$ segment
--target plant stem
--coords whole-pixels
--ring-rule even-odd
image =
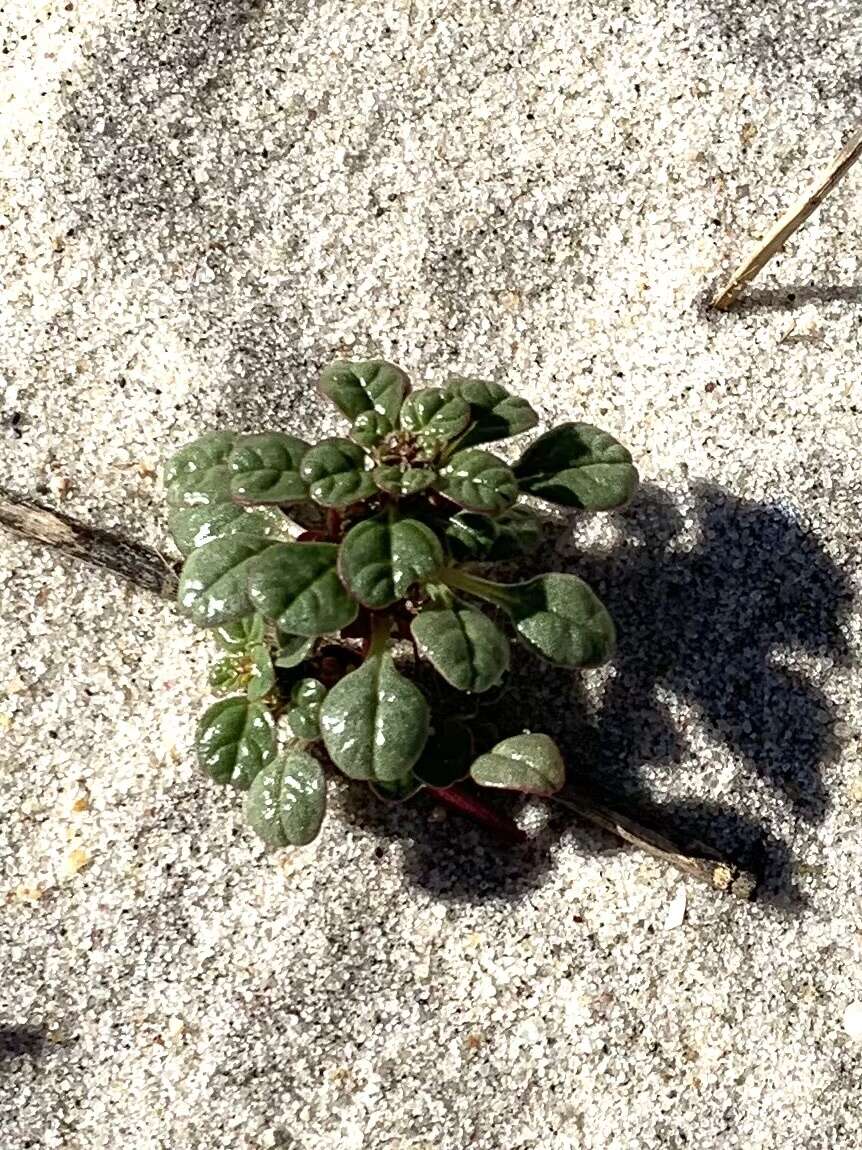
[[[391,616],[387,612],[375,613],[372,617],[370,638],[365,658],[371,658],[383,653],[389,644],[391,634],[392,622]]]
[[[439,578],[448,586],[466,592],[484,600],[505,608],[508,602],[508,589],[505,585],[488,580],[454,567],[446,567],[439,572]]]
[[[474,820],[506,841],[517,843],[526,842],[528,836],[511,820],[502,816],[476,797],[468,794],[456,786],[443,789],[428,788],[429,793],[442,803]]]
[[[853,134],[837,157],[821,174],[813,186],[780,218],[746,258],[736,269],[724,287],[713,299],[712,307],[718,310],[728,310],[745,284],[753,279],[772,257],[780,251],[788,239],[817,208],[862,154],[862,127]]]

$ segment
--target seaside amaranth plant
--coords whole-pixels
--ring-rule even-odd
[[[529,404],[497,384],[455,377],[443,388],[412,389],[404,371],[383,361],[333,363],[322,375],[320,389],[352,423],[348,434],[311,445],[286,433],[208,433],[174,455],[165,472],[171,534],[185,558],[177,594],[180,610],[210,632],[222,651],[209,682],[223,697],[206,711],[197,730],[197,751],[202,767],[216,782],[247,790],[247,821],[270,846],[308,844],[318,832],[325,810],[325,761],[352,779],[367,782],[381,798],[405,799],[425,785],[442,795],[468,777],[481,786],[550,795],[564,785],[565,769],[559,750],[546,734],[526,733],[476,746],[484,727],[458,720],[450,694],[491,695],[504,681],[510,664],[510,636],[553,665],[575,668],[599,666],[614,648],[614,623],[588,584],[572,574],[547,573],[519,582],[496,582],[471,568],[526,555],[541,542],[541,522],[521,495],[588,512],[615,509],[629,500],[639,480],[628,451],[611,436],[586,423],[565,423],[538,437],[512,466],[484,445],[529,431],[538,421]],[[450,693],[444,710],[433,711],[420,659],[439,675]],[[398,655],[412,642],[414,663]]]

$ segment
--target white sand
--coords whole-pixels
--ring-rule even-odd
[[[584,699],[574,676],[547,676],[527,698],[563,741],[573,770],[594,770],[665,805],[684,830],[741,855],[766,843],[764,899],[740,906],[690,885],[681,927],[673,872],[559,818],[527,856],[502,853],[455,818],[430,823],[428,804],[390,812],[341,790],[315,847],[267,856],[242,824],[239,800],[199,777],[189,746],[204,697],[208,642],[143,595],[7,537],[0,539],[0,876],[0,1146],[81,1150],[359,1150],[666,1150],[861,1146],[862,859],[859,648],[860,338],[862,171],[852,174],[731,315],[716,318],[702,306],[717,278],[838,148],[860,114],[858,62],[862,9],[854,0],[715,0],[572,3],[288,3],[284,0],[7,0],[0,11],[2,39],[2,466],[0,481],[162,546],[165,516],[155,472],[170,450],[209,426],[280,426],[311,433],[337,426],[311,387],[320,367],[337,354],[379,353],[434,382],[457,370],[507,382],[537,404],[544,420],[581,416],[606,426],[632,448],[650,485],[626,517],[564,537],[555,560],[594,578],[620,621],[620,659]]]

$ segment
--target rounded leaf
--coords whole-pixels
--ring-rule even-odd
[[[317,837],[325,812],[326,803],[325,776],[320,764],[311,755],[299,750],[292,750],[274,760],[257,775],[249,790],[246,802],[246,818],[252,829],[270,847],[301,846],[311,843]]]
[[[512,619],[519,638],[535,653],[547,661],[561,666],[574,667],[594,667],[603,664],[612,656],[615,645],[615,628],[609,613],[590,587],[574,574],[548,573],[519,584],[507,585],[505,607]]]
[[[538,421],[536,413],[527,401],[512,394],[499,384],[477,380],[455,378],[447,385],[446,392],[447,396],[460,398],[469,405],[471,425],[459,445],[465,447],[518,435],[534,427]]]
[[[379,798],[386,802],[393,803],[401,803],[412,797],[421,789],[422,783],[410,772],[402,778],[393,782],[385,783],[378,781],[374,781],[369,784],[371,790]]]
[[[238,502],[252,504],[289,504],[307,499],[307,489],[299,471],[301,462],[309,446],[299,438],[276,432],[256,435],[244,436],[237,441],[229,461],[231,473],[230,490],[232,498]]]
[[[447,547],[454,558],[462,562],[482,560],[490,554],[498,535],[497,521],[477,512],[462,511],[453,516],[446,526],[445,532]]]
[[[502,561],[516,558],[530,553],[538,547],[542,541],[543,531],[541,520],[532,510],[526,507],[514,506],[493,520],[497,530],[497,534],[485,557],[490,561]]]
[[[196,750],[201,767],[216,783],[230,784],[245,790],[259,772],[275,755],[276,743],[273,719],[263,703],[252,702],[243,696],[234,696],[211,705],[198,724],[196,736]]]
[[[508,670],[510,656],[508,640],[496,625],[482,612],[466,605],[457,604],[449,609],[426,608],[412,620],[411,630],[421,653],[447,682],[460,691],[478,693],[486,691],[497,685]]]
[[[566,423],[542,435],[526,450],[514,469],[522,489],[545,500],[564,506],[592,510],[611,510],[627,503],[637,489],[638,475],[629,452],[614,437],[586,423]]]
[[[292,669],[298,666],[308,658],[313,651],[315,640],[304,636],[286,634],[279,632],[278,637],[278,646],[274,663],[277,668]]]
[[[546,735],[529,733],[508,738],[499,743],[489,752],[477,758],[470,769],[470,775],[477,784],[484,786],[501,788],[539,795],[550,795],[561,789],[565,782],[565,766],[561,755],[554,741]]]
[[[396,497],[405,497],[417,494],[433,485],[437,477],[437,472],[430,468],[417,466],[409,467],[402,467],[398,465],[383,465],[375,468],[372,473],[376,485],[382,490]]]
[[[399,368],[384,361],[375,360],[354,362],[337,360],[323,371],[319,385],[322,393],[334,403],[351,421],[365,411],[373,411],[387,418],[392,426],[396,424],[401,404],[410,387],[408,376]]]
[[[340,576],[350,593],[364,605],[375,610],[385,608],[404,596],[412,585],[431,578],[443,564],[444,558],[441,544],[431,528],[417,520],[386,517],[362,521],[352,527],[341,544],[338,563]]]
[[[379,414],[373,410],[362,411],[355,419],[350,432],[350,437],[353,441],[366,450],[371,450],[393,431],[393,425],[387,417]]]
[[[365,467],[365,455],[361,447],[347,439],[333,438],[323,440],[307,452],[301,466],[301,477],[308,484],[310,497],[323,506],[340,508],[363,500],[374,494],[377,489],[371,474]]]
[[[337,574],[338,545],[329,543],[293,543],[277,543],[251,565],[248,572],[248,594],[253,607],[265,617],[276,621],[279,628],[292,635],[311,637],[339,630],[352,622],[358,612],[358,604],[349,597]]]
[[[407,397],[402,406],[400,414],[400,424],[403,429],[412,433],[427,443],[436,442],[450,442],[464,431],[470,421],[470,406],[463,398],[447,394],[443,389],[425,388],[414,392]]]
[[[387,652],[367,659],[363,665],[340,680],[329,692],[321,708],[320,725],[325,747],[335,765],[351,778],[393,783],[405,778],[421,754],[427,738],[429,722],[428,705],[421,691],[396,670],[391,654]]]
[[[275,671],[267,644],[260,643],[253,647],[250,653],[250,675],[247,686],[247,695],[250,700],[255,701],[262,699],[272,691],[275,685],[276,679]]]
[[[253,614],[213,628],[212,634],[219,646],[233,654],[243,654],[249,651],[264,638],[264,619],[259,615]]]
[[[468,509],[495,515],[505,510],[514,503],[518,495],[518,484],[512,471],[504,461],[483,450],[471,449],[457,452],[441,471],[436,486],[447,498]]]
[[[186,560],[180,576],[177,597],[181,611],[200,627],[213,627],[252,614],[256,608],[249,598],[247,583],[250,563],[272,546],[281,546],[269,538],[236,533],[216,539],[193,552]]]
[[[230,472],[227,463],[237,437],[234,432],[211,432],[199,438],[180,450],[170,459],[165,468],[164,479],[168,503],[172,507],[210,505],[226,501],[229,497]]]
[[[283,516],[275,509],[261,508],[254,510],[239,505],[228,501],[199,506],[174,508],[170,510],[168,518],[169,531],[177,547],[184,556],[217,538],[238,532],[258,536],[278,537],[285,524]]]

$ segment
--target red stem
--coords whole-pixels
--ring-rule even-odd
[[[512,820],[500,815],[479,799],[455,787],[443,789],[430,787],[429,791],[437,800],[464,815],[471,818],[504,840],[515,843],[527,842],[527,836]]]

